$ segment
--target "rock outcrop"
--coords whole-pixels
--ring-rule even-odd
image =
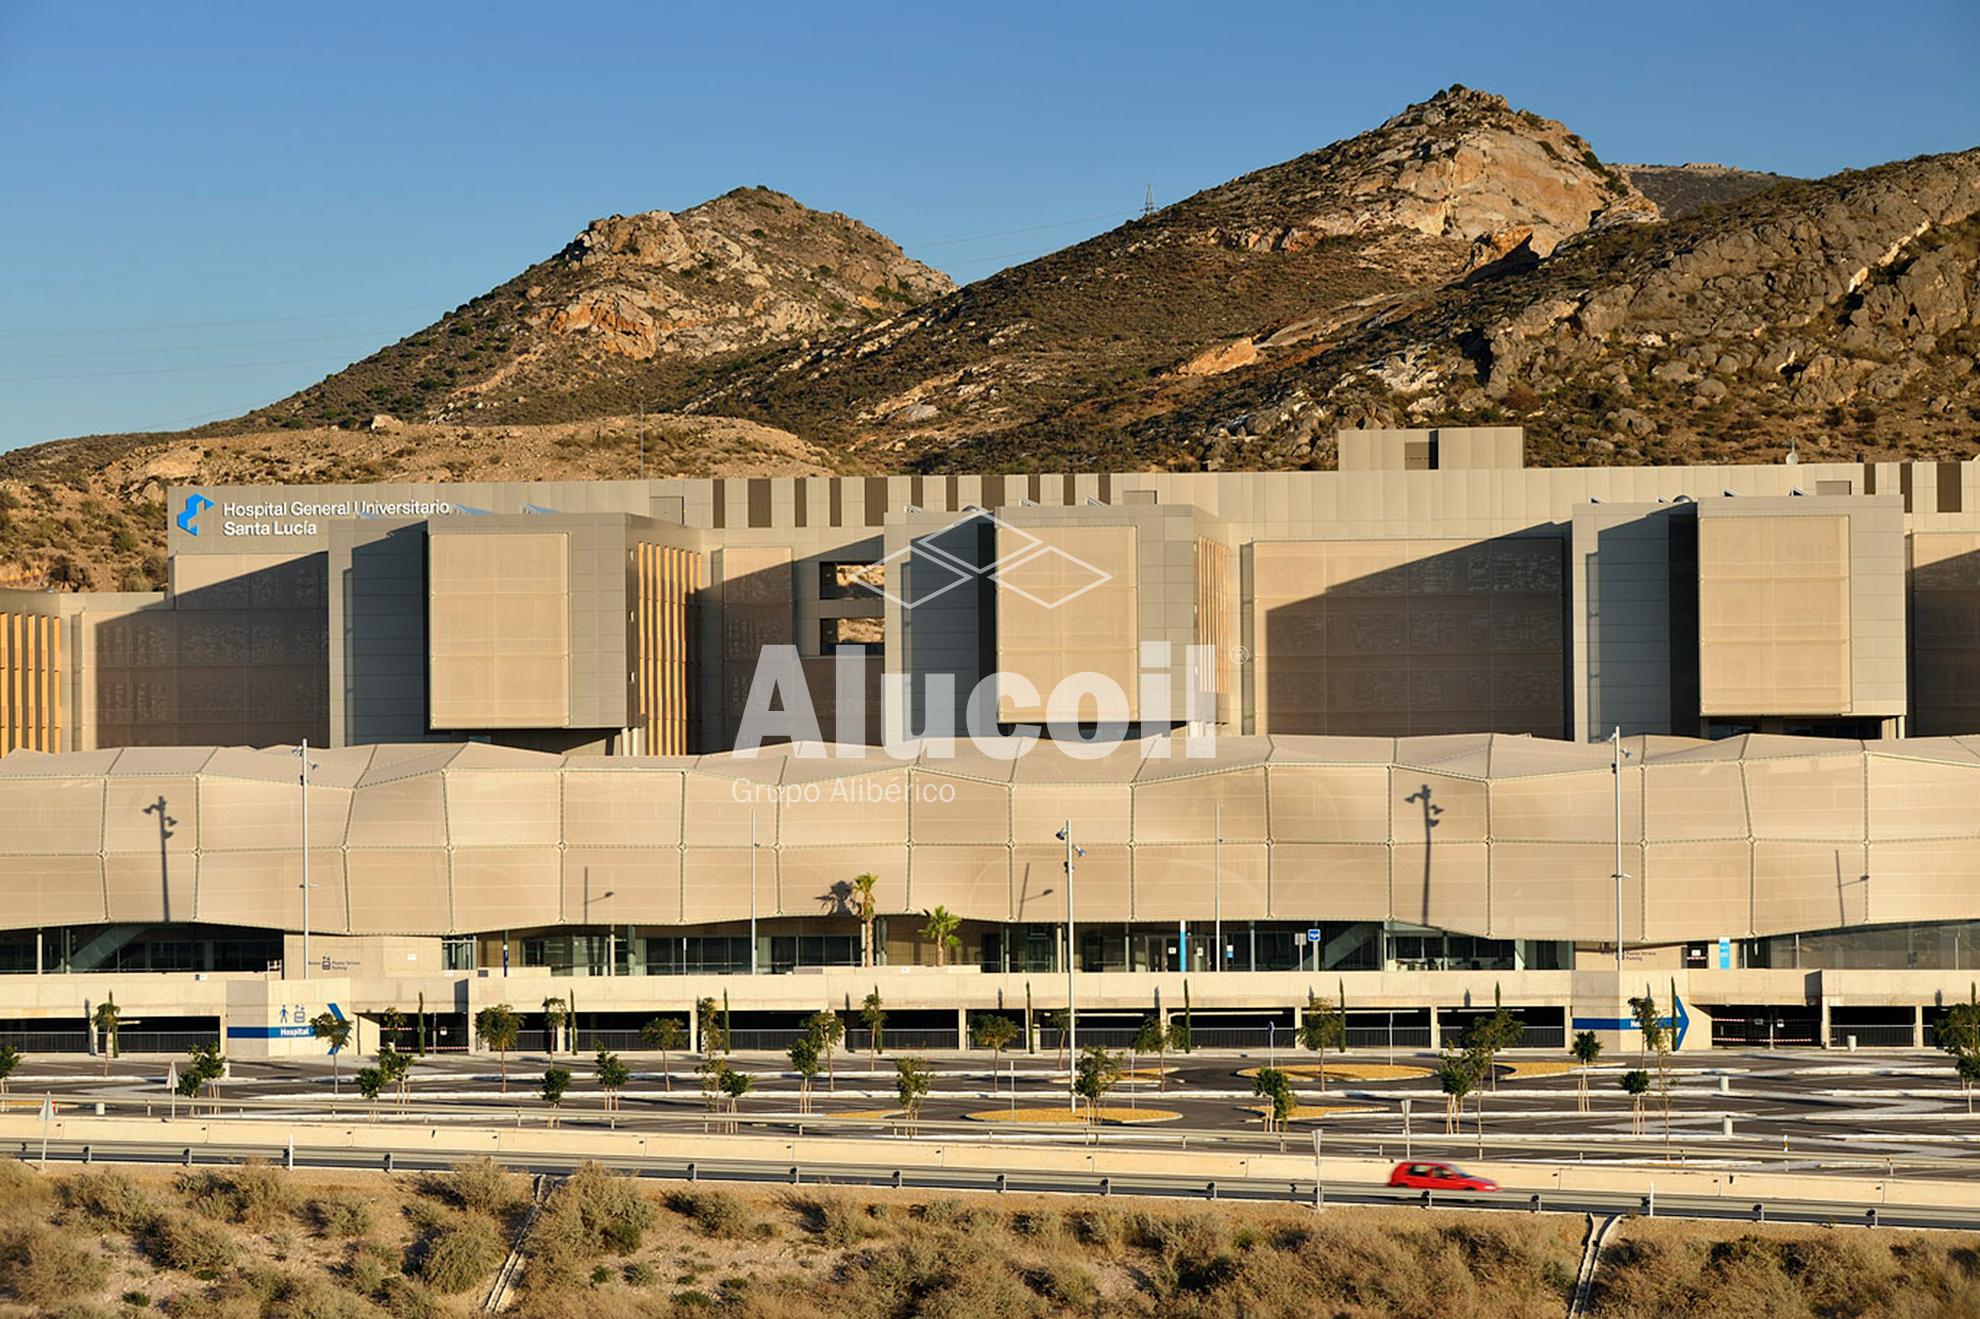
[[[677,214],[663,211],[596,219],[556,255],[405,340],[250,418],[263,424],[358,424],[382,403],[406,420],[555,420],[623,409],[636,395],[662,401],[679,378],[727,358],[859,327],[953,290],[945,275],[906,257],[892,241],[847,216],[813,211],[779,192],[743,188]]]

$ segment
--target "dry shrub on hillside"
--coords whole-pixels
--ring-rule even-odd
[[[231,1266],[237,1254],[238,1242],[227,1226],[210,1219],[179,1211],[160,1212],[144,1232],[145,1245],[154,1260],[161,1266],[195,1274],[224,1269]]]
[[[373,1227],[373,1214],[370,1200],[356,1191],[331,1191],[311,1199],[306,1207],[310,1218],[324,1236],[352,1238],[365,1236]]]
[[[1749,1231],[1728,1240],[1710,1241],[1676,1226],[1638,1223],[1609,1251],[1599,1276],[1594,1312],[1606,1319],[1666,1319],[1671,1314],[1706,1313],[1733,1318],[1872,1315],[1908,1319],[1930,1316],[1980,1314],[1980,1262],[1969,1244],[1957,1238],[1909,1237],[1845,1230],[1806,1234],[1796,1231]]]
[[[744,1239],[756,1236],[765,1226],[738,1196],[725,1191],[688,1188],[670,1192],[665,1198],[666,1207],[685,1218],[704,1236],[721,1239]]]
[[[889,1208],[884,1202],[869,1203],[850,1195],[826,1193],[787,1196],[784,1202],[804,1228],[828,1246],[838,1248],[850,1247],[883,1234]]]
[[[295,1212],[301,1199],[287,1172],[257,1160],[250,1160],[237,1168],[194,1171],[179,1176],[177,1189],[195,1210],[217,1221],[238,1223],[255,1231],[266,1231]]]
[[[60,1193],[66,1207],[92,1224],[134,1234],[143,1232],[160,1211],[160,1202],[151,1190],[121,1171],[109,1169],[66,1178],[60,1184]]]
[[[0,1288],[16,1299],[29,1305],[46,1306],[87,1298],[104,1287],[110,1264],[97,1249],[49,1226],[36,1224],[0,1234]]]
[[[531,1234],[523,1282],[527,1288],[545,1294],[581,1285],[594,1262],[604,1255],[627,1256],[639,1250],[646,1232],[656,1224],[657,1212],[635,1179],[612,1174],[595,1164],[586,1164],[559,1185],[548,1201]]]
[[[423,1188],[470,1211],[500,1216],[518,1204],[524,1197],[523,1180],[486,1156],[453,1164],[447,1173],[434,1176],[426,1181]]]
[[[441,1229],[425,1243],[419,1266],[420,1275],[427,1284],[442,1293],[453,1294],[466,1291],[491,1277],[507,1255],[507,1248],[490,1223],[480,1217],[466,1216]]]

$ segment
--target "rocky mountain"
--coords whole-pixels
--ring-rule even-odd
[[[663,400],[717,361],[853,329],[954,290],[948,277],[905,256],[891,240],[845,215],[813,211],[785,195],[761,187],[736,190],[677,214],[663,211],[596,219],[559,252],[423,330],[246,419],[260,425],[360,425],[379,413],[422,421],[549,422],[630,411],[636,399]]]
[[[1739,200],[1792,179],[1776,174],[1751,171],[1706,163],[1691,163],[1679,166],[1623,165],[1615,167],[1656,204],[1664,218],[1675,218],[1709,205]]]
[[[1569,129],[1488,94],[1454,86],[1359,136],[1221,185],[1092,239],[820,344],[793,349],[720,374],[711,388],[684,400],[689,411],[745,416],[844,444],[855,458],[875,466],[969,466],[988,454],[1058,452],[1050,464],[1100,467],[1127,460],[1107,439],[1123,427],[1167,408],[1196,382],[1273,360],[1323,353],[1342,332],[1373,317],[1396,315],[1428,292],[1453,281],[1532,266],[1588,228],[1652,222],[1658,209]]]
[[[1529,460],[1561,464],[1771,460],[1795,446],[1804,457],[1851,460],[1869,454],[1965,458],[1980,444],[1980,149],[1786,185],[1655,224],[1597,230],[1569,240],[1533,269],[1448,285],[1403,315],[1369,317],[1316,356],[1264,362],[1124,428],[1116,444],[1144,463],[1214,467],[1328,466],[1335,427],[1519,422],[1527,428]]]
[[[1521,423],[1536,463],[1769,461],[1795,445],[1805,457],[1972,457],[1980,435],[1980,149],[1804,181],[1715,166],[1609,166],[1565,126],[1457,86],[1358,136],[1230,181],[1082,243],[959,289],[867,228],[759,188],[738,191],[689,211],[597,220],[561,252],[419,333],[268,409],[182,435],[92,437],[0,455],[0,579],[133,588],[156,578],[163,523],[158,482],[623,476],[636,471],[634,401],[646,404],[654,473],[1330,467],[1337,427]]]

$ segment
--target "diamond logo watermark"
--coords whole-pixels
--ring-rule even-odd
[[[1044,608],[1055,609],[1114,579],[1112,575],[989,512],[975,509],[937,531],[915,537],[913,543],[850,575],[848,581],[907,610],[927,603],[970,581],[985,579]],[[1014,544],[989,564],[980,564],[943,548],[939,542],[966,527],[986,525]],[[906,589],[889,590],[889,584],[900,587],[899,568],[911,564],[916,579],[911,600]]]

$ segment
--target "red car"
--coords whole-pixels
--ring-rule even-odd
[[[1498,1182],[1488,1178],[1472,1175],[1453,1165],[1441,1163],[1413,1162],[1396,1165],[1391,1174],[1387,1185],[1394,1187],[1435,1190],[1498,1191]]]

